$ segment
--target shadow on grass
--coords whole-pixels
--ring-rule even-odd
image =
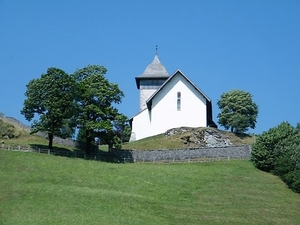
[[[99,150],[93,150],[90,154],[86,154],[85,151],[75,148],[71,150],[67,148],[54,146],[51,150],[48,149],[48,145],[38,144],[30,144],[31,148],[35,150],[36,152],[40,153],[49,154],[57,156],[72,158],[78,158],[87,160],[91,160],[104,162],[113,163],[119,163],[119,160],[118,160],[112,155],[108,152],[103,150],[97,149]]]
[[[243,139],[247,138],[252,137],[251,135],[243,133],[233,133],[233,134],[241,139]]]

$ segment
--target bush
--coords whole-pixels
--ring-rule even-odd
[[[2,138],[6,137],[7,138],[12,138],[17,137],[21,134],[19,134],[14,126],[15,125],[13,125],[9,123],[7,123],[0,119],[0,137]]]
[[[277,157],[281,155],[285,148],[286,147],[292,145],[295,141],[294,137],[299,136],[299,130],[290,125],[288,122],[284,122],[274,128],[269,129],[269,131],[263,133],[257,137],[256,142],[253,146],[252,151],[252,160],[257,168],[268,172],[274,169],[275,162]]]
[[[271,172],[276,175],[280,177],[290,188],[297,192],[300,192],[300,130],[292,126],[288,122],[284,122],[274,128],[272,128],[258,136],[256,142],[253,146],[251,159],[257,168],[267,172]]]

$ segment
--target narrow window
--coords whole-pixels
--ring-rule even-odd
[[[177,92],[177,111],[181,111],[181,92]]]

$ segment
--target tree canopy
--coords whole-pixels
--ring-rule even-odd
[[[238,133],[244,133],[250,128],[254,129],[256,125],[258,113],[258,107],[256,103],[252,99],[252,95],[248,92],[240,90],[233,90],[222,94],[220,98],[217,103],[218,106],[221,111],[218,115],[218,123],[222,126],[227,130],[229,129],[233,132]]]
[[[105,67],[96,65],[89,65],[81,69],[76,70],[73,74],[69,75],[61,69],[55,68],[49,68],[46,74],[42,74],[40,78],[31,80],[27,85],[27,90],[25,93],[26,98],[21,112],[28,121],[37,118],[33,121],[31,133],[35,133],[41,131],[48,133],[49,143],[49,149],[52,148],[54,134],[55,135],[63,138],[70,137],[75,133],[75,129],[79,128],[79,138],[85,145],[86,153],[90,153],[91,147],[96,138],[104,140],[112,147],[112,145],[120,146],[121,141],[128,139],[128,129],[127,118],[123,114],[119,113],[115,105],[119,103],[124,95],[117,84],[109,82],[105,75],[107,71]]]
[[[54,135],[65,138],[73,134],[72,128],[67,128],[71,117],[73,116],[74,110],[75,84],[74,79],[61,69],[56,68],[48,68],[46,74],[42,74],[40,78],[33,79],[26,85],[27,89],[25,93],[26,98],[21,112],[29,122],[37,115],[39,115],[39,117],[33,121],[31,133],[35,133],[41,131],[48,133],[49,143],[48,148],[52,149],[53,139]]]
[[[20,134],[20,132],[18,132],[14,125],[11,124],[4,121],[0,118],[0,138],[11,138],[18,137]]]
[[[114,105],[120,103],[124,94],[119,88],[117,84],[109,82],[105,75],[107,71],[105,67],[97,65],[88,65],[86,67],[76,70],[72,76],[76,82],[76,100],[77,106],[76,123],[81,130],[85,131],[86,145],[86,153],[90,153],[90,148],[92,143],[96,137],[105,138],[106,135],[110,136],[113,131],[113,121],[121,115]]]
[[[271,172],[276,175],[277,175],[291,188],[295,191],[300,192],[300,132],[299,128],[300,124],[294,127],[287,122],[283,122],[275,127],[270,129],[266,132],[264,132],[256,138],[256,142],[252,147],[252,154],[251,159],[257,168],[267,172]]]

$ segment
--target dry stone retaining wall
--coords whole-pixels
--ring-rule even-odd
[[[251,154],[251,146],[244,145],[242,146],[232,146],[209,148],[205,148],[181,149],[159,150],[125,150],[111,149],[111,153],[117,158],[125,161],[125,159],[130,160],[130,159],[134,162],[143,161],[147,162],[165,160],[183,160],[201,158],[224,158],[245,159],[250,158]]]

